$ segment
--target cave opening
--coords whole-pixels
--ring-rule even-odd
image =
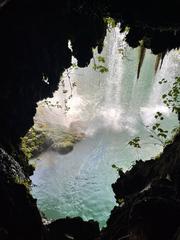
[[[179,26],[179,1],[173,0],[169,3],[162,0],[149,2],[145,4],[140,1],[79,0],[53,1],[37,0],[0,0],[0,73],[1,83],[0,106],[1,111],[0,126],[0,240],[55,240],[60,239],[93,240],[148,239],[179,240],[180,198],[180,136],[176,113],[180,121],[179,93],[180,95],[179,58],[180,35]],[[121,21],[121,32],[115,25]],[[46,221],[41,211],[53,222]],[[36,164],[33,175],[33,166],[28,163]],[[99,221],[84,221],[92,218]],[[30,177],[32,181],[32,192],[30,188]],[[170,138],[172,128],[174,137]],[[67,47],[70,40],[71,47]],[[163,149],[162,154],[158,154]]]
[[[161,65],[157,66],[157,57],[147,50],[137,80],[137,73],[140,61],[141,47],[133,49],[129,47],[125,41],[126,33],[120,33],[120,24],[107,29],[107,33],[104,42],[103,51],[99,54],[95,48],[90,64],[84,68],[78,68],[77,61],[73,56],[71,67],[65,70],[60,80],[58,89],[52,97],[39,102],[34,119],[34,125],[23,139],[22,147],[26,155],[30,158],[30,162],[35,166],[34,174],[31,178],[33,186],[32,193],[35,198],[40,209],[48,219],[54,220],[60,218],[81,216],[84,220],[94,219],[99,222],[101,227],[105,226],[111,210],[116,204],[111,184],[115,182],[118,176],[118,168],[125,172],[138,160],[146,160],[155,158],[163,149],[165,141],[171,137],[171,131],[178,126],[177,116],[175,116],[163,101],[162,95],[170,90],[176,78],[179,74],[179,53],[176,49],[166,54]],[[158,123],[164,131],[168,131],[167,138],[159,137],[154,127]],[[48,84],[48,80],[44,75],[41,80]],[[138,147],[133,143],[138,139]],[[71,43],[68,48],[72,51]]]

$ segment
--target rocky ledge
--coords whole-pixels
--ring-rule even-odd
[[[136,162],[132,169],[124,173],[120,171],[120,176],[112,186],[118,205],[112,211],[109,219],[107,222],[107,227],[101,231],[101,236],[97,239],[106,240],[112,239],[110,240],[128,239],[133,240],[137,239],[160,240],[160,239],[167,240],[178,240],[180,236],[179,233],[180,225],[179,221],[180,217],[180,133],[175,138],[173,143],[168,145],[164,150],[160,157],[144,162],[140,160]]]
[[[96,222],[92,220],[87,221],[83,221],[82,218],[78,217],[74,217],[76,218],[71,218],[59,219],[47,225],[48,239],[51,240],[60,240],[58,239],[65,240],[88,240],[92,240],[96,239],[99,235],[100,233],[99,224]]]
[[[21,146],[21,148],[23,152],[27,158],[28,159],[36,157],[44,151],[48,149],[50,149],[58,152],[61,154],[66,154],[72,151],[74,147],[75,144],[82,140],[85,136],[86,135],[82,132],[75,131],[71,129],[67,129],[60,127],[62,126],[56,127],[52,127],[45,125],[41,125],[35,124],[22,139]]]

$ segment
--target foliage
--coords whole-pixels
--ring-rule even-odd
[[[73,150],[74,145],[78,142],[82,140],[85,136],[84,133],[76,132],[59,132],[55,130],[53,134],[53,132],[50,133],[53,144],[51,145],[51,149],[52,149],[59,152],[59,153],[64,154],[68,153]]]
[[[121,198],[117,200],[118,204],[120,205],[124,203],[125,201],[125,199],[123,198]]]
[[[40,125],[36,124],[35,127],[31,128],[27,134],[22,138],[22,141],[21,148],[25,155],[27,159],[34,158],[36,157],[46,149],[50,149],[58,152],[61,154],[65,154],[71,151],[76,143],[82,140],[85,136],[84,132],[66,131],[62,130],[60,127],[56,128],[53,128],[45,125]]]
[[[134,147],[135,148],[141,148],[140,143],[140,137],[136,137],[134,138],[128,142],[129,145]]]
[[[22,185],[24,185],[27,190],[30,191],[31,185],[31,180],[30,180],[26,178],[22,178],[18,176],[16,176],[14,180],[15,182],[16,183]]]
[[[42,107],[45,102],[45,106],[56,108],[64,110],[65,115],[70,109],[70,108],[68,105],[69,100],[73,97],[73,91],[76,86],[77,86],[76,81],[72,81],[71,74],[72,76],[73,71],[78,69],[78,68],[77,64],[73,63],[70,68],[66,69],[64,72],[59,85],[62,92],[63,98],[63,102],[61,103],[58,101],[57,100],[54,104],[51,100],[45,99],[46,100],[42,101]]]
[[[123,58],[121,59],[126,58],[127,60],[131,60],[129,59],[128,59],[127,55],[126,51],[127,53],[127,46],[128,46],[125,40],[130,28],[128,27],[124,27],[126,28],[120,30],[123,32],[124,32],[124,37],[119,43],[118,51],[120,55]],[[105,19],[104,17],[104,22],[106,23],[108,31],[111,32],[113,28],[115,28],[117,24],[117,23],[114,19],[110,17],[106,17]]]
[[[163,129],[162,126],[162,121],[164,120],[164,116],[161,112],[157,111],[154,117],[157,121],[151,126],[146,126],[146,127],[150,133],[149,137],[154,139],[155,141],[154,145],[155,144],[160,143],[164,148],[168,143],[169,145],[172,141],[175,135],[177,135],[180,131],[180,127],[178,127],[174,128],[171,132],[171,136],[169,139],[169,132],[167,129]],[[173,112],[179,115],[180,111],[180,77],[176,77],[174,82],[172,86],[168,92],[162,95],[162,99],[164,104]],[[140,137],[135,137],[135,138],[131,140],[128,144],[136,149],[141,148],[140,143]],[[168,81],[166,79],[162,79],[159,83],[160,84],[166,84]]]
[[[163,114],[161,112],[157,111],[154,117],[157,119],[162,120],[164,119]]]
[[[176,77],[174,82],[172,86],[168,92],[162,95],[162,99],[164,104],[169,108],[171,109],[171,111],[176,113],[177,115],[180,111],[180,77]],[[157,112],[154,117],[159,121],[154,124],[151,128],[151,132],[153,133],[150,137],[160,141],[161,142],[164,147],[172,141],[169,138],[167,141],[168,134],[168,130],[164,130],[161,126],[161,122],[164,118],[162,113],[161,112]],[[159,81],[159,84],[166,84],[168,81],[165,79],[161,79],[163,80]],[[172,134],[173,134],[180,128],[176,128],[172,130]]]
[[[161,126],[161,121],[164,120],[164,117],[162,113],[158,111],[157,111],[155,115],[154,114],[154,118],[158,121],[154,123],[151,127],[147,126],[146,126],[148,130],[151,134],[150,133],[149,137],[154,139],[155,140],[156,140],[162,144],[164,147],[167,144],[168,140],[167,141],[168,134],[168,130],[164,130]]]
[[[21,138],[21,149],[24,154],[25,155],[27,159],[29,159],[33,157],[34,153],[36,153],[45,142],[46,137],[44,136],[46,135],[41,132],[39,132],[33,127],[32,127],[25,136]]]
[[[119,167],[114,164],[112,164],[112,168],[113,168],[119,172],[119,171],[123,171],[123,169]]]
[[[166,81],[163,77],[163,79],[159,81],[159,84],[167,83],[167,79]]]
[[[180,111],[180,77],[176,77],[174,82],[172,86],[168,92],[162,95],[162,99],[164,104],[169,108],[171,109],[171,111],[176,113],[177,115]],[[164,146],[170,143],[172,141],[170,140],[166,140],[168,136],[168,130],[164,130],[161,126],[161,122],[164,118],[162,113],[161,112],[157,112],[154,117],[158,120],[151,128],[152,135],[149,136],[152,138],[154,138],[160,141],[163,145]],[[159,81],[159,84],[165,84],[168,82],[167,80],[163,78],[163,79]]]
[[[99,71],[100,73],[104,73],[108,72],[108,68],[103,65],[104,63],[105,65],[105,58],[103,56],[99,56],[97,57],[98,65],[95,60],[94,58],[94,63],[93,68],[95,71]]]
[[[57,101],[53,104],[50,100],[45,99],[43,102],[44,103],[49,107],[54,107],[63,109],[62,108],[62,106],[59,101]]]
[[[168,140],[166,140],[168,136],[168,130],[164,130],[161,126],[161,123],[160,122],[156,122],[152,127],[147,126],[148,130],[152,133],[148,136],[159,142],[164,146],[168,144],[167,143],[170,141]]]
[[[98,56],[98,61],[104,63],[105,63],[105,58],[101,56]]]
[[[112,164],[112,168],[114,168],[118,173],[120,177],[122,177],[126,174],[123,172],[123,168],[119,167],[114,164]]]
[[[180,111],[180,77],[176,77],[171,89],[165,94],[162,95],[162,98],[165,105],[173,111],[171,112],[174,112],[178,114]],[[167,80],[163,79],[161,79],[163,80],[159,82],[160,84],[165,83],[167,83]]]
[[[104,20],[104,21],[107,26],[108,31],[110,31],[114,28],[116,27],[116,22],[113,18],[109,17],[105,17]]]

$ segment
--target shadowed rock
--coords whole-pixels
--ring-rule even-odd
[[[92,220],[87,221],[83,221],[82,218],[78,217],[74,217],[76,218],[71,218],[59,219],[53,222],[47,226],[49,230],[49,240],[60,240],[58,239],[65,240],[73,239],[76,240],[94,240],[98,237],[100,232],[98,223]]]

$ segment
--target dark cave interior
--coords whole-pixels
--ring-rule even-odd
[[[172,49],[180,48],[180,19],[179,14],[180,2],[176,0],[169,1],[152,1],[147,3],[139,1],[93,0],[40,1],[28,0],[10,0],[0,5],[0,27],[1,31],[0,44],[0,74],[1,82],[0,107],[1,111],[0,124],[0,166],[0,210],[1,214],[0,225],[0,239],[34,240],[39,239],[68,239],[111,240],[126,239],[134,239],[161,240],[178,240],[180,236],[180,226],[179,222],[180,214],[180,196],[179,192],[180,182],[180,135],[176,136],[173,143],[166,147],[159,160],[150,160],[144,163],[140,161],[129,171],[125,174],[120,175],[116,183],[112,185],[116,198],[126,198],[126,204],[122,207],[118,206],[113,209],[107,224],[107,228],[99,232],[98,223],[92,221],[84,222],[80,218],[70,219],[62,219],[48,225],[44,226],[39,212],[36,203],[25,187],[14,180],[17,175],[24,181],[32,173],[32,169],[19,149],[20,138],[25,135],[28,130],[33,124],[33,119],[38,101],[52,95],[58,86],[59,78],[63,71],[71,65],[71,54],[77,58],[79,67],[87,66],[92,56],[92,48],[98,47],[98,51],[101,52],[104,38],[106,33],[106,26],[103,17],[113,17],[116,22],[121,22],[121,32],[128,26],[129,30],[126,40],[130,47],[136,48],[142,41],[144,47],[152,50],[153,54],[164,54]],[[150,182],[152,187],[147,192],[140,192]],[[42,81],[43,75],[49,78],[49,85]],[[72,42],[73,54],[68,47],[68,39]],[[165,179],[168,173],[171,177],[171,181]]]

